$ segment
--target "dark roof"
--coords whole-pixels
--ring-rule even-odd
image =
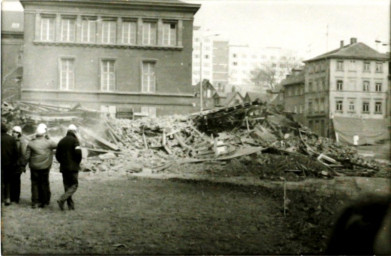
[[[250,101],[254,101],[258,99],[262,101],[265,101],[266,102],[270,96],[264,93],[251,92],[247,92],[245,96],[245,97],[249,97]]]
[[[213,85],[212,85],[208,79],[204,79],[202,83],[203,87],[202,86],[203,90],[205,90],[209,88],[213,90],[215,92],[216,90]],[[194,94],[195,93],[197,94],[200,90],[200,84],[199,82],[194,86],[193,85],[194,89],[193,87]]]
[[[1,29],[3,33],[4,31],[11,32],[22,32],[23,34],[24,19],[24,15],[22,11],[8,11],[2,10],[1,13]]]
[[[237,96],[235,95],[239,95],[239,96],[241,99],[242,100],[244,99],[242,95],[241,96],[240,92],[236,91],[235,92],[231,92],[226,94],[226,98],[224,102],[223,101],[223,105],[227,105]]]
[[[52,3],[57,4],[61,3],[62,4],[66,3],[95,5],[98,4],[107,4],[121,6],[127,5],[132,6],[139,6],[162,7],[174,7],[187,8],[191,9],[194,13],[197,12],[201,5],[199,4],[188,3],[178,0],[19,0],[23,5],[29,3],[36,3],[38,2],[50,4]]]
[[[350,44],[334,50],[305,61],[303,62],[310,62],[319,60],[323,59],[336,58],[348,58],[361,59],[382,60],[386,60],[389,58],[384,54],[380,53],[363,43],[359,42],[357,43]]]
[[[281,85],[284,87],[290,85],[302,83],[304,84],[305,80],[304,77],[304,73],[302,70],[300,73],[296,74],[291,74],[283,80],[281,81]]]

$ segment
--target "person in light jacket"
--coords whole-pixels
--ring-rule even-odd
[[[37,127],[36,136],[27,144],[26,155],[31,173],[31,182],[32,204],[32,209],[37,207],[43,208],[50,203],[50,199],[51,195],[49,183],[49,174],[53,159],[53,150],[56,148],[57,144],[46,136],[47,128],[45,124],[41,124]]]
[[[56,158],[60,164],[60,171],[63,177],[63,183],[65,192],[58,200],[57,202],[61,210],[64,210],[64,205],[66,201],[69,210],[75,210],[74,202],[72,196],[76,191],[78,187],[78,173],[80,169],[80,164],[82,159],[82,155],[80,147],[79,140],[77,136],[77,128],[75,125],[71,124],[68,128],[66,136],[60,140],[57,146],[56,154]]]

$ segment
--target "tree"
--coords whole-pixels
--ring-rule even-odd
[[[254,85],[268,89],[272,90],[276,89],[276,87],[284,77],[292,71],[292,69],[298,68],[301,66],[301,62],[296,60],[292,58],[282,58],[275,62],[271,62],[261,63],[261,65],[253,69],[250,73],[250,80]]]

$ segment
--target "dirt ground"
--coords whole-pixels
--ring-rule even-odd
[[[55,201],[63,191],[61,177],[57,170],[52,170],[50,179],[52,195],[51,205],[44,209],[31,209],[30,204],[30,188],[29,173],[23,174],[21,204],[2,207],[2,251],[4,255],[17,254],[240,254],[278,254],[321,253],[325,247],[336,209],[344,206],[344,200],[328,199],[327,205],[330,209],[325,210],[317,203],[309,205],[310,201],[326,202],[311,194],[290,195],[291,204],[286,216],[283,215],[282,191],[273,191],[257,187],[178,180],[159,180],[112,174],[108,172],[98,173],[80,173],[79,189],[74,197],[76,204],[76,211],[60,211]]]

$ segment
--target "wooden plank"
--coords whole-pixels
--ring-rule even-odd
[[[101,137],[94,132],[89,129],[83,127],[79,127],[79,130],[86,134],[87,135],[93,138],[99,142],[103,144],[109,148],[116,151],[119,150],[119,147],[116,145],[112,143]]]
[[[145,134],[143,133],[142,135],[145,148],[148,149],[148,146]]]
[[[181,161],[178,162],[182,164],[187,163],[196,163],[210,161],[223,161],[228,160],[239,157],[256,153],[265,149],[266,148],[260,147],[245,147],[247,148],[242,148],[236,151],[235,154],[228,156],[223,156],[215,158],[201,159],[188,159]]]

